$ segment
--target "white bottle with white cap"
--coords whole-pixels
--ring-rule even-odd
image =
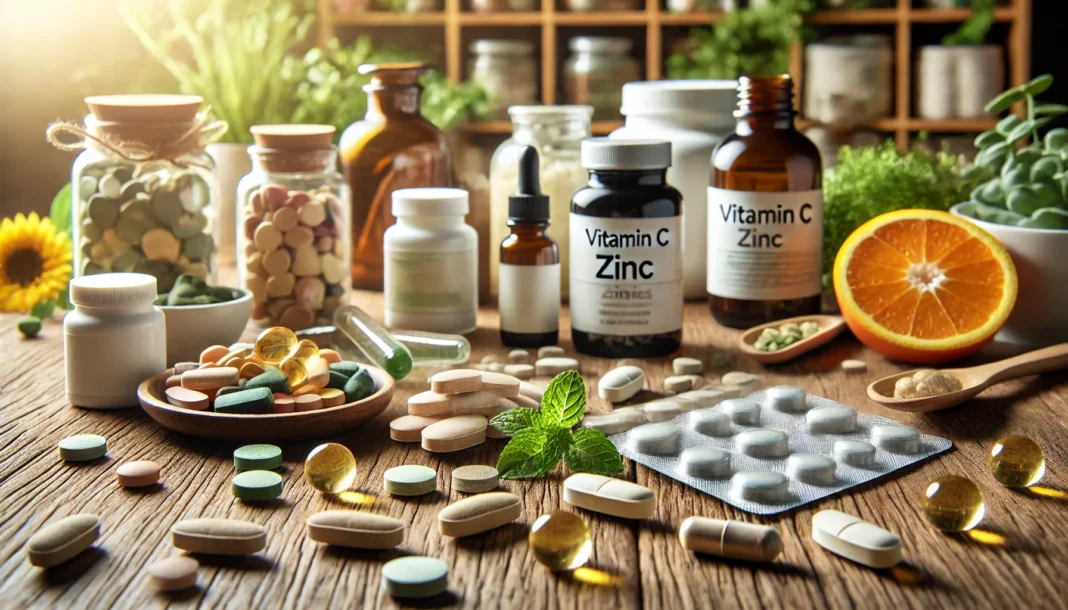
[[[64,318],[64,346],[67,398],[75,406],[97,409],[113,409],[137,406],[137,387],[144,380],[166,369],[166,329],[164,315],[160,308],[153,305],[157,292],[156,278],[150,275],[134,273],[109,273],[77,277],[70,282],[70,300],[74,307]]]
[[[452,188],[415,188],[395,190],[392,195],[392,212],[398,222],[386,231],[383,242],[385,323],[389,327],[443,333],[466,334],[475,331],[478,305],[478,233],[463,220],[469,209],[468,194],[465,190]]]

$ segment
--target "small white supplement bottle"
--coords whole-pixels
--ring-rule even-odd
[[[385,319],[386,327],[443,333],[466,334],[475,331],[478,305],[478,233],[463,220],[469,209],[468,192],[454,188],[413,188],[394,191],[392,198],[392,212],[398,221],[386,231],[383,244]]]
[[[67,399],[75,406],[96,409],[116,409],[138,405],[137,388],[142,381],[166,369],[166,330],[164,314],[161,309],[153,305],[157,292],[156,277],[135,273],[110,273],[77,277],[70,282],[70,299],[75,308],[64,317],[64,347]]]

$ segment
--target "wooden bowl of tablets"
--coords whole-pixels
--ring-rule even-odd
[[[192,436],[208,439],[241,442],[279,442],[326,438],[356,427],[378,416],[389,406],[395,390],[395,382],[391,376],[379,368],[364,366],[375,382],[375,392],[364,399],[336,406],[301,412],[273,414],[242,414],[192,410],[170,404],[165,398],[166,382],[173,372],[169,370],[145,380],[138,388],[138,398],[143,409],[157,422],[168,429]]]

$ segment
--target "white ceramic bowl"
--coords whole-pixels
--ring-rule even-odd
[[[996,337],[998,341],[1029,347],[1040,347],[1068,341],[1068,230],[1027,228],[989,223],[959,213],[959,204],[952,208],[951,212],[972,222],[989,232],[1004,245],[1012,257],[1018,276],[1018,294],[1013,311]]]
[[[231,345],[239,340],[250,318],[252,307],[252,296],[250,292],[236,288],[230,288],[238,298],[226,302],[204,305],[172,306],[161,306],[166,322],[167,346],[167,361],[169,367],[177,362],[198,361],[201,352],[206,348],[213,345]]]

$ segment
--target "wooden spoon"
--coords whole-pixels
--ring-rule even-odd
[[[835,338],[845,327],[845,321],[841,316],[825,315],[808,315],[784,319],[753,327],[743,332],[739,339],[741,351],[752,358],[766,364],[773,364],[785,362],[826,344]],[[799,324],[808,321],[814,321],[820,326],[820,330],[810,336],[779,350],[767,352],[756,349],[753,345],[765,328],[777,328],[789,323]]]
[[[1068,367],[1068,342],[1025,353],[1000,361],[972,367],[940,370],[945,373],[952,375],[961,380],[963,388],[955,392],[935,396],[909,399],[893,398],[895,382],[900,378],[913,375],[918,369],[893,375],[877,380],[868,386],[867,393],[870,399],[888,408],[910,412],[931,412],[950,408],[972,398],[990,386],[1008,380],[1061,369]]]

